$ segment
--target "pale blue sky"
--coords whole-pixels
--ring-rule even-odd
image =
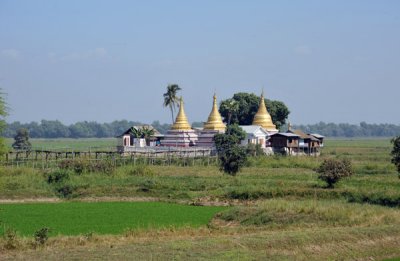
[[[65,123],[87,120],[108,122],[119,119],[147,122],[155,120],[170,122],[170,111],[162,107],[162,96],[168,83],[176,83],[182,86],[186,112],[190,121],[205,121],[211,108],[212,96],[215,90],[219,99],[225,99],[240,91],[259,93],[264,88],[267,98],[284,101],[291,110],[290,119],[293,123],[339,122],[400,123],[399,111],[400,83],[400,1],[337,0],[333,1],[96,1],[0,1],[0,86],[8,94],[7,100],[11,109],[8,120],[25,122],[57,119]]]

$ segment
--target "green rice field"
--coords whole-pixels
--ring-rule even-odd
[[[50,235],[76,235],[88,233],[105,234],[120,234],[129,229],[165,228],[166,227],[199,227],[207,224],[216,213],[227,207],[211,207],[207,206],[201,207],[158,202],[64,202],[62,203],[39,203],[17,204],[4,204],[0,205],[0,219],[2,223],[2,228],[0,234],[4,234],[4,230],[10,228],[17,231],[20,235],[31,236],[36,231],[46,226],[51,229]]]

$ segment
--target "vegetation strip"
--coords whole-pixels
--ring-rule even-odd
[[[199,227],[207,224],[216,213],[226,208],[223,207],[205,207],[189,206],[169,203],[153,202],[99,202],[95,203],[81,202],[69,202],[65,203],[6,204],[0,205],[0,219],[3,223],[2,227],[1,234],[5,233],[4,229],[9,228],[16,230],[20,235],[29,236],[33,235],[35,231],[45,227],[50,228],[50,235],[76,235],[88,233],[107,234],[119,234],[128,229],[137,229],[190,226],[191,227]]]

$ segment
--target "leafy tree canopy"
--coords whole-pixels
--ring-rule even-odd
[[[214,139],[216,146],[220,163],[220,170],[221,170],[230,175],[235,176],[245,164],[247,160],[247,156],[245,148],[244,148],[238,144],[239,142],[245,134],[243,130],[239,126],[235,125],[231,125],[231,128],[227,128],[226,132],[223,134],[219,134],[215,135]]]
[[[224,119],[225,122],[229,122],[229,118],[231,123],[236,123],[240,125],[251,125],[253,121],[254,116],[258,110],[260,98],[256,95],[252,93],[246,93],[242,92],[234,94],[232,99],[229,99],[221,101],[220,109],[219,110]],[[271,116],[273,123],[279,128],[285,124],[287,119],[290,112],[286,105],[282,102],[273,100],[265,99],[267,109]],[[231,103],[234,101],[236,103]]]
[[[172,121],[172,125],[174,121],[174,112],[175,108],[179,101],[179,99],[177,96],[177,92],[182,89],[176,84],[171,84],[167,86],[167,91],[163,95],[164,100],[163,105],[165,107],[169,107],[171,112]]]
[[[233,125],[228,125],[226,129],[226,134],[228,134],[232,136],[235,140],[236,143],[240,143],[240,141],[246,138],[246,132],[237,124],[231,124]]]
[[[17,150],[27,150],[31,149],[31,144],[29,140],[29,133],[27,129],[23,128],[22,128],[18,130],[16,135],[14,138],[15,141],[14,142],[12,145],[13,148]]]
[[[391,160],[393,164],[397,167],[397,170],[399,174],[399,179],[400,177],[400,136],[397,136],[391,140],[392,145],[393,143],[393,148],[391,152],[392,159]]]

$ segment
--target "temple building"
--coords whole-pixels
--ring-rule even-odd
[[[256,125],[260,126],[265,129],[268,133],[270,135],[271,135],[278,132],[275,125],[273,124],[272,119],[270,115],[267,110],[264,99],[264,94],[262,93],[260,98],[260,102],[258,110],[254,117],[252,125]]]
[[[263,149],[266,148],[266,141],[269,137],[269,135],[267,131],[262,127],[258,125],[241,125],[238,127],[241,127],[246,134],[246,135],[245,139],[241,140],[241,145],[245,146],[251,143],[252,144],[259,144]]]
[[[204,125],[203,130],[200,131],[200,134],[198,138],[197,146],[204,147],[212,147],[215,145],[214,142],[214,136],[219,133],[224,133],[225,131],[226,125],[223,123],[222,118],[218,110],[217,101],[216,95],[214,93],[213,100],[213,106],[208,118],[207,122]]]
[[[182,97],[180,99],[179,111],[175,121],[171,128],[164,137],[164,140],[161,140],[161,146],[184,147],[195,146],[198,140],[198,136],[192,128],[188,121],[187,117],[184,110],[184,105]]]

